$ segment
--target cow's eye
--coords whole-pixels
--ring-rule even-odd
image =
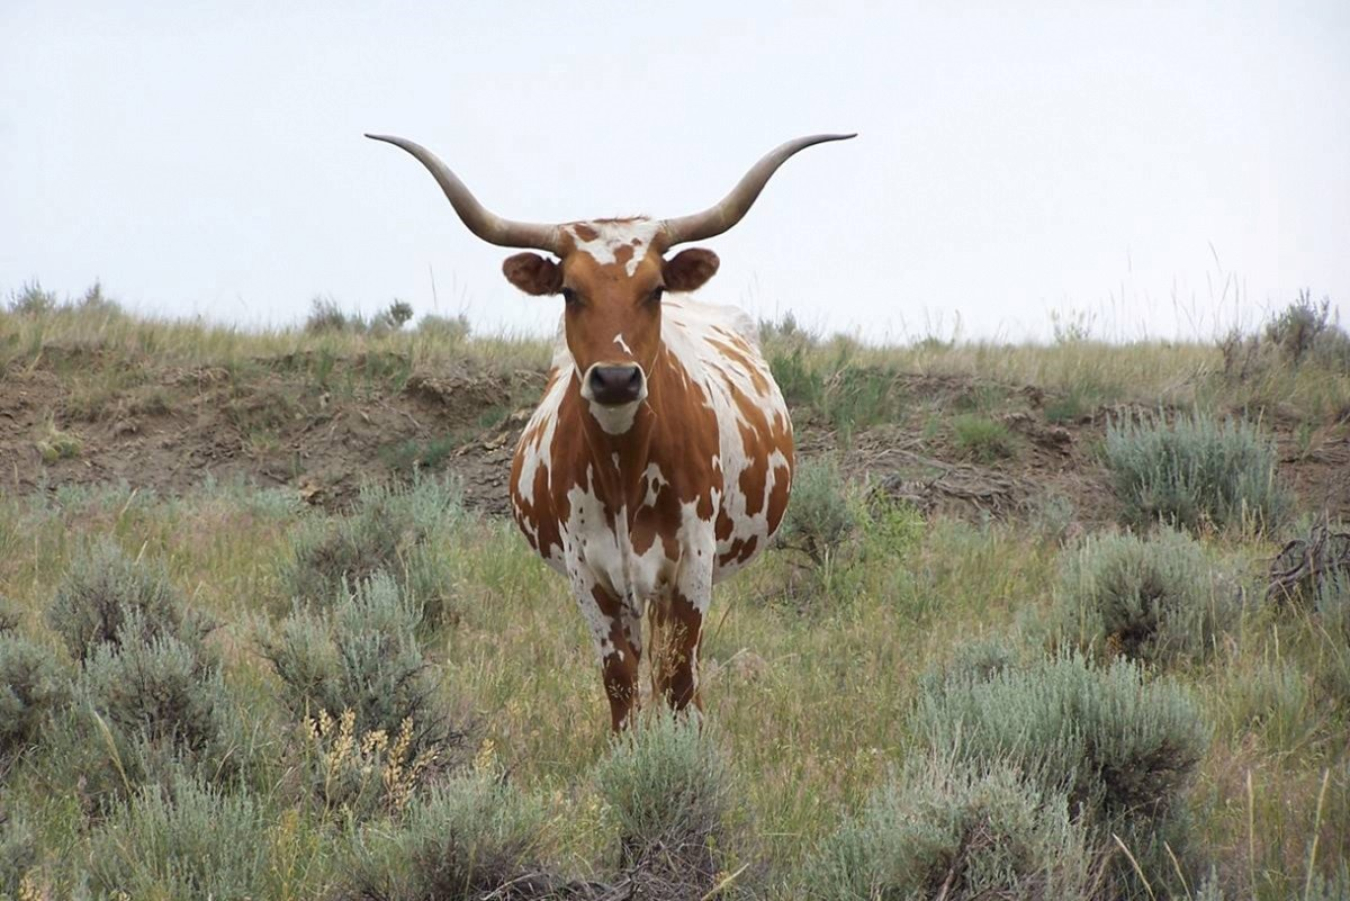
[[[579,301],[579,296],[575,290],[569,287],[564,287],[561,292],[564,300],[567,305],[573,305]]]
[[[665,292],[664,287],[658,286],[652,290],[649,296],[649,300],[653,302],[660,302]]]

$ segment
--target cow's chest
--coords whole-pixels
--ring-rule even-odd
[[[554,567],[575,577],[578,571],[612,594],[642,602],[695,580],[710,583],[716,555],[715,516],[720,491],[711,487],[683,501],[675,489],[650,471],[622,504],[609,503],[593,489],[574,484],[558,502],[560,540],[549,560]]]

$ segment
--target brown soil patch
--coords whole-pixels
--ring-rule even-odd
[[[213,367],[142,374],[132,388],[104,392],[94,405],[71,392],[70,367],[89,368],[84,376],[96,379],[99,361],[46,357],[35,367],[13,367],[0,373],[0,485],[19,493],[69,484],[125,483],[171,496],[185,492],[207,478],[252,480],[263,486],[289,486],[311,502],[334,508],[348,502],[362,482],[409,476],[414,467],[460,476],[470,506],[495,514],[507,513],[507,481],[513,448],[544,383],[544,373],[413,372],[398,391],[377,380],[343,390],[321,387],[307,361],[288,357],[259,361],[244,375]],[[905,376],[895,388],[916,399],[913,415],[854,434],[848,443],[807,411],[795,411],[800,454],[838,453],[847,472],[926,509],[971,517],[1032,516],[1060,497],[1086,522],[1110,520],[1116,512],[1098,450],[1110,410],[1096,410],[1072,422],[1047,423],[1042,391],[1028,386],[987,385],[950,377]],[[1350,518],[1350,423],[1329,426],[1309,436],[1290,423],[1275,422],[1282,471],[1306,508]],[[971,459],[953,440],[947,423],[959,412],[971,410],[978,398],[979,414],[1001,423],[1015,438],[1015,453],[991,463]],[[344,372],[389,369],[391,360],[339,360]],[[45,458],[38,448],[55,434],[73,439],[62,456]]]

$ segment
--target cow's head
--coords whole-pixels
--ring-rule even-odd
[[[720,203],[702,212],[680,218],[660,220],[645,218],[600,220],[554,225],[508,221],[486,210],[455,175],[436,156],[416,143],[392,136],[367,135],[402,148],[420,161],[432,174],[462,220],[479,237],[498,246],[543,250],[552,256],[521,252],[506,259],[502,268],[510,283],[531,295],[562,295],[565,303],[564,323],[567,344],[577,367],[581,394],[604,430],[614,435],[627,430],[647,392],[647,378],[660,348],[662,295],[666,292],[690,292],[700,287],[718,270],[718,256],[708,249],[688,249],[667,258],[667,251],[678,244],[710,238],[729,230],[742,219],[779,166],[795,153],[814,144],[854,137],[850,135],[817,135],[786,142],[759,161]]]

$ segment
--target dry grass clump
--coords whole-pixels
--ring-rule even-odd
[[[382,814],[400,815],[422,784],[427,773],[437,762],[437,749],[429,748],[416,752],[413,747],[414,727],[412,720],[405,720],[395,735],[381,729],[357,733],[355,712],[349,709],[335,720],[323,710],[303,724],[302,777],[315,802],[320,805],[325,815],[334,814],[356,821],[363,821]]]

